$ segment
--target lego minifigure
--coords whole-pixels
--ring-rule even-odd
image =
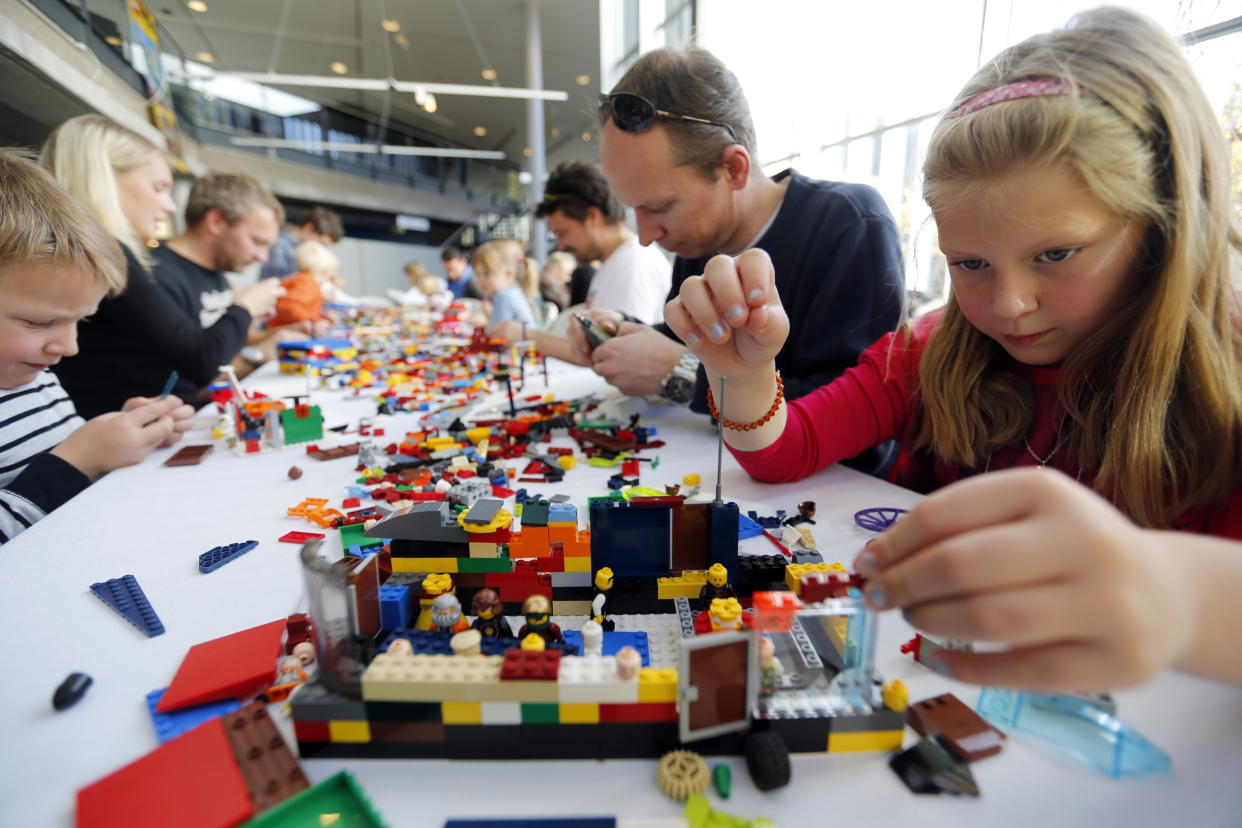
[[[699,598],[701,610],[708,610],[713,600],[736,597],[736,593],[728,581],[728,570],[721,564],[715,563],[707,570],[707,581],[701,589]]]
[[[759,656],[758,658],[760,690],[764,695],[774,693],[783,673],[783,667],[775,655],[775,646],[773,641],[765,634],[758,641]]]
[[[642,657],[636,648],[626,645],[619,649],[615,656],[615,660],[618,680],[629,681],[637,679],[642,666]]]
[[[470,625],[461,612],[461,605],[455,594],[445,592],[434,599],[431,609],[431,622],[433,630],[442,633],[458,633],[470,628]]]
[[[551,602],[545,595],[537,594],[528,597],[523,604],[523,611],[526,621],[518,632],[518,639],[525,639],[529,632],[539,634],[547,643],[558,643],[564,641],[559,626],[551,622]]]
[[[294,646],[292,651],[292,655],[297,658],[304,667],[316,661],[316,652],[314,646],[310,642],[303,641]]]
[[[588,620],[583,626],[581,631],[583,646],[583,655],[593,655],[597,656],[602,655],[603,629],[600,624],[593,620]]]
[[[594,580],[595,592],[592,604],[592,620],[601,626],[603,631],[613,631],[615,627],[615,622],[607,618],[604,613],[605,606],[608,598],[608,594],[614,584],[614,573],[610,567],[602,567],[596,573]]]
[[[512,629],[504,615],[503,606],[496,591],[490,588],[484,588],[475,593],[472,603],[472,610],[476,618],[471,626],[483,636],[506,639],[514,638]]]
[[[538,632],[532,632],[522,637],[520,645],[520,649],[524,651],[541,652],[546,649],[546,641]]]

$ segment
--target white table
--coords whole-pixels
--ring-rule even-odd
[[[137,467],[115,472],[1,549],[0,612],[17,641],[5,680],[7,703],[0,710],[0,826],[66,826],[72,824],[75,791],[149,752],[157,744],[142,697],[168,683],[189,646],[305,609],[297,546],[275,542],[286,530],[315,528],[283,512],[305,497],[343,498],[350,460],[317,462],[292,446],[281,452],[239,458],[218,447],[200,467],[167,468],[160,465],[172,450],[161,451]],[[983,796],[976,800],[910,795],[878,754],[796,756],[791,787],[765,796],[753,789],[740,758],[726,759],[733,767],[734,794],[722,809],[741,817],[768,816],[782,825],[823,825],[851,819],[877,824],[1242,826],[1242,690],[1169,673],[1147,687],[1116,693],[1120,717],[1170,753],[1175,771],[1168,778],[1116,782],[1046,754],[1022,738],[1011,738],[1002,754],[972,767]],[[657,792],[653,761],[457,762],[416,760],[309,760],[304,765],[313,782],[348,767],[392,826],[439,826],[447,816],[615,815],[629,819],[674,817],[680,808]],[[816,535],[826,560],[850,562],[868,534],[852,526],[852,513],[868,506],[910,506],[918,495],[837,466],[799,484],[774,486],[752,482],[725,453],[724,498],[766,515],[809,498],[818,502]],[[705,418],[631,399],[624,404],[659,428],[661,466],[652,473],[644,463],[643,483],[658,488],[691,472],[700,473],[708,498],[715,481],[714,433]],[[904,680],[915,700],[950,690],[973,706],[978,691],[942,678],[897,652],[913,632],[897,614],[881,617],[876,665],[883,677]],[[89,593],[90,583],[134,573],[168,631],[149,640]],[[533,485],[535,491],[570,494],[582,512],[586,496],[602,494],[609,470],[578,466],[561,485]],[[198,573],[196,556],[217,544],[257,538],[261,546],[209,576]],[[88,672],[96,681],[78,706],[56,714],[49,704],[53,689],[72,671]],[[373,404],[317,392],[330,426],[375,413]],[[575,396],[603,386],[589,372],[556,371],[552,387]],[[413,415],[401,415],[389,426],[384,442],[415,426]],[[746,540],[743,550],[768,551],[766,539]],[[286,470],[295,463],[306,472],[299,481],[287,479]]]

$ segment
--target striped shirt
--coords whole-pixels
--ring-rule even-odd
[[[70,464],[48,453],[83,423],[56,376],[44,371],[33,382],[10,389],[0,389],[0,543],[6,542],[89,485],[89,479]]]
[[[530,325],[535,325],[535,319],[529,301],[521,288],[516,285],[512,285],[499,291],[491,298],[492,304],[492,311],[488,323],[489,327],[510,319]]]

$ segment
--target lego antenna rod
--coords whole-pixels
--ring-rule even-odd
[[[723,374],[720,378],[720,408],[721,416],[717,422],[718,441],[717,448],[717,467],[715,497],[713,504],[722,505],[721,487],[723,440],[723,412],[725,408],[726,382],[727,378]]]

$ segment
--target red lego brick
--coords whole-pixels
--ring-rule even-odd
[[[217,718],[165,743],[136,761],[78,791],[75,825],[79,828],[99,828],[125,825],[129,828],[162,828],[173,825],[195,828],[215,828],[238,825],[252,816],[255,809],[221,719]]]
[[[621,474],[626,477],[635,477],[640,475],[640,462],[636,459],[622,461],[622,465]]]
[[[354,497],[347,498],[342,501],[342,508],[349,509],[357,508],[361,506],[361,502],[360,498]]]
[[[331,742],[329,722],[323,721],[312,721],[294,720],[294,734],[298,742]]]
[[[277,541],[298,544],[302,544],[311,539],[321,539],[326,536],[321,533],[306,532],[300,531],[290,531],[278,539]]]
[[[258,693],[273,681],[286,621],[282,619],[195,645],[190,648],[156,710],[162,713],[212,701],[242,697]]]
[[[510,649],[505,652],[500,675],[500,680],[548,680],[553,681],[557,680],[562,654],[560,650],[530,651],[517,649]]]
[[[606,703],[599,705],[599,717],[600,723],[655,722],[678,721],[677,707],[675,701],[666,703],[618,703],[614,704]]]
[[[767,632],[787,632],[792,629],[792,622],[795,614],[802,606],[800,599],[791,592],[779,591],[764,591],[754,593],[753,598],[754,613],[750,623],[755,629]]]
[[[806,603],[817,603],[830,598],[840,598],[846,596],[850,583],[850,577],[847,573],[831,571],[815,571],[803,573],[800,579],[800,591],[801,599]]]

